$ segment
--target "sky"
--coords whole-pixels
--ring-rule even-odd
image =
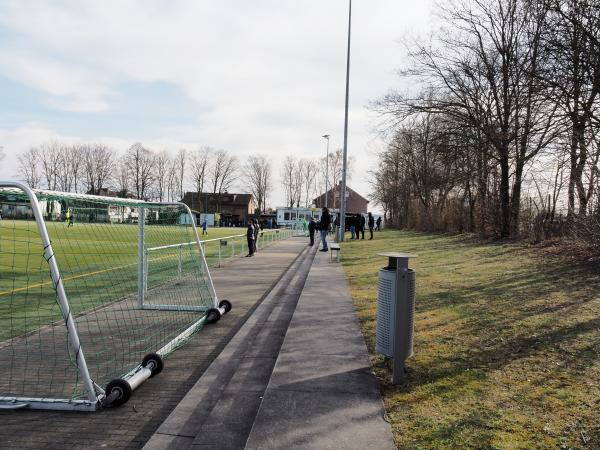
[[[286,155],[316,159],[325,155],[326,143],[321,135],[331,134],[331,150],[343,146],[347,21],[348,0],[230,0],[58,1],[0,0],[0,143],[7,157],[0,163],[0,179],[17,179],[17,155],[43,142],[56,139],[66,142],[101,142],[121,152],[137,141],[152,149],[173,152],[207,146],[228,150],[243,162],[250,154],[267,154],[273,163],[275,189],[268,202],[273,207],[285,203],[279,179],[280,165]],[[432,3],[428,0],[353,0],[348,153],[355,161],[349,186],[367,198],[370,189],[368,170],[374,167],[376,153],[386,145],[375,130],[379,121],[367,105],[390,89],[402,89],[402,82],[395,73],[406,61],[406,50],[400,41],[430,34],[432,26]],[[239,182],[238,190],[248,190]]]

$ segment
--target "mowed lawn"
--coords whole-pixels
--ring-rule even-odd
[[[399,448],[419,449],[480,448],[493,449],[600,448],[600,274],[593,272],[593,268],[560,263],[556,258],[545,258],[540,250],[512,244],[480,244],[461,237],[389,230],[377,233],[374,241],[363,240],[343,244],[343,265],[348,276],[355,305],[382,390],[386,410]],[[374,351],[376,317],[377,273],[387,260],[375,253],[390,250],[413,252],[420,256],[410,264],[417,270],[417,290],[414,356],[407,360],[407,381],[398,387],[389,383],[391,373],[385,360]]]
[[[72,312],[79,313],[137,293],[138,267],[138,226],[123,224],[100,224],[78,223],[68,228],[65,222],[48,222],[47,226],[66,291],[71,303]],[[58,320],[61,314],[56,302],[47,262],[43,256],[43,248],[35,221],[0,220],[0,341],[38,328]],[[164,282],[178,274],[179,249],[167,249],[149,253],[148,274],[149,285]],[[154,226],[146,225],[146,248],[190,242],[195,239],[190,226]],[[228,240],[228,247],[220,247],[218,241],[205,244],[205,249],[209,265],[217,264],[219,250],[226,256],[241,253],[243,237]],[[244,228],[210,228],[205,240],[246,233]],[[183,270],[198,270],[197,254],[192,257],[193,246],[182,250]]]

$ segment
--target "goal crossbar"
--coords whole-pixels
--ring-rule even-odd
[[[138,209],[138,306],[144,309],[162,311],[197,312],[202,314],[189,325],[155,352],[158,356],[166,356],[177,348],[206,323],[207,319],[206,311],[212,308],[224,313],[228,310],[220,305],[206,259],[202,242],[198,234],[193,214],[188,206],[180,202],[155,203],[132,199],[127,199],[58,192],[32,189],[26,184],[15,181],[0,181],[0,194],[17,197],[29,203],[38,231],[43,254],[48,266],[51,281],[66,330],[68,345],[74,355],[74,364],[84,389],[84,398],[63,398],[23,396],[3,396],[0,390],[0,409],[12,409],[25,408],[93,411],[100,407],[107,394],[92,378],[86,359],[85,349],[82,345],[77,325],[65,287],[53,245],[49,235],[40,200],[55,201],[64,201],[65,199],[109,205],[125,206]],[[200,264],[200,270],[205,279],[211,298],[210,305],[174,305],[150,304],[146,302],[148,253],[171,249],[179,249],[181,254],[184,248],[191,256],[185,264]],[[188,217],[186,223],[191,226],[193,241],[147,248],[145,244],[145,231],[148,211],[158,206],[163,207],[171,206],[181,208]],[[122,375],[122,379],[129,382],[130,388],[134,389],[151,375],[151,370],[146,366],[139,365]],[[180,255],[179,260],[179,273],[184,262]]]

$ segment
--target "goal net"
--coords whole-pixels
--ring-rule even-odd
[[[124,402],[139,384],[162,369],[162,360],[209,322],[215,321],[232,306],[226,300],[218,301],[191,213],[186,205],[147,202],[131,199],[31,190],[24,184],[0,181],[0,408],[36,408],[94,410],[101,405],[117,405]]]

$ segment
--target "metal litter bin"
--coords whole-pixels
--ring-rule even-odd
[[[379,274],[377,310],[376,343],[376,351],[388,357],[393,358],[393,370],[392,383],[397,384],[402,381],[405,375],[404,361],[413,354],[413,339],[415,296],[415,286],[416,272],[408,267],[409,259],[418,256],[410,254],[395,252],[384,252],[377,255],[388,257],[388,265],[380,269]]]

